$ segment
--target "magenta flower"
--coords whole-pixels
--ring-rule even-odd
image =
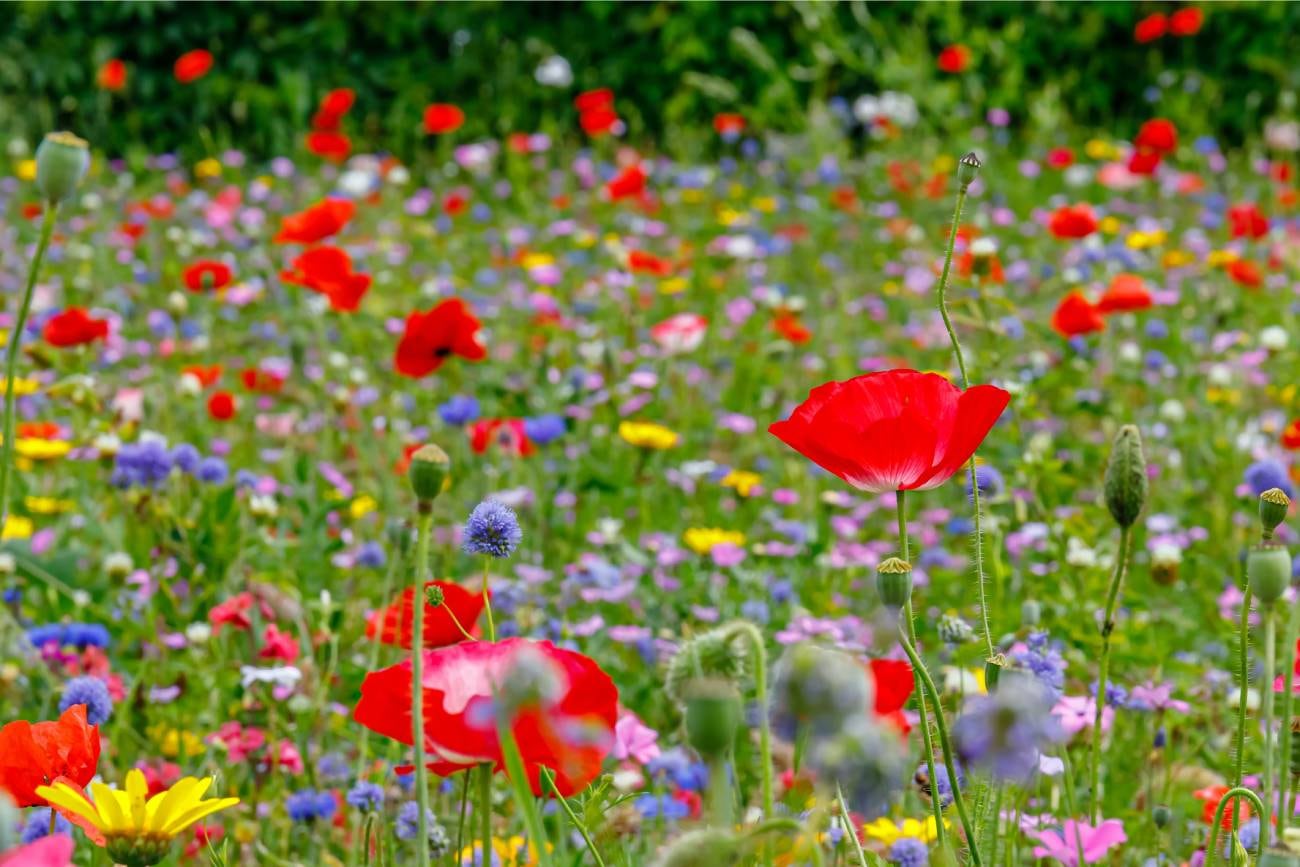
[[[1052,714],[1057,717],[1067,737],[1072,737],[1082,731],[1093,726],[1096,715],[1096,702],[1093,696],[1062,696],[1052,710]],[[1113,709],[1108,706],[1103,708],[1102,719],[1102,732],[1109,731],[1114,715]]]
[[[1037,858],[1050,858],[1070,867],[1079,867],[1079,848],[1082,843],[1083,863],[1091,864],[1101,860],[1109,850],[1127,841],[1122,822],[1116,819],[1104,820],[1095,828],[1087,823],[1071,819],[1065,821],[1061,833],[1054,829],[1047,829],[1031,832],[1041,845],[1034,848],[1033,855]]]
[[[657,743],[658,735],[656,731],[643,724],[635,714],[625,711],[616,723],[614,733],[614,743],[610,753],[614,759],[623,760],[630,758],[643,765],[659,757],[661,751]]]
[[[1130,693],[1130,705],[1136,708],[1153,711],[1159,711],[1170,710],[1181,713],[1186,713],[1190,711],[1190,705],[1186,702],[1172,698],[1173,684],[1166,683],[1158,684],[1149,681],[1144,684],[1133,687]]]

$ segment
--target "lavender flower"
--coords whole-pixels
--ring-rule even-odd
[[[1006,676],[995,693],[971,701],[954,727],[957,750],[963,761],[970,765],[988,768],[997,778],[1026,782],[1039,766],[1039,750],[1064,738],[1059,722],[1050,712],[1056,700],[1051,690],[1038,679],[1022,676]]]
[[[493,500],[485,500],[474,508],[465,526],[463,548],[466,553],[502,558],[510,557],[523,538],[517,517],[513,510]]]
[[[315,820],[328,820],[332,818],[338,808],[333,795],[329,792],[321,792],[311,789],[304,789],[289,795],[285,804],[288,814],[293,821],[300,822],[309,822]]]
[[[465,395],[457,395],[437,407],[437,412],[445,424],[456,426],[463,426],[479,418],[480,410],[479,402],[474,397]]]
[[[35,808],[28,812],[20,834],[20,843],[29,844],[50,835],[50,807]],[[55,823],[55,834],[71,836],[71,823],[62,816],[56,814]]]
[[[1041,631],[1032,633],[1026,639],[1026,649],[1015,652],[1010,656],[1016,663],[1030,673],[1052,693],[1053,698],[1058,698],[1063,694],[1064,684],[1064,671],[1067,665],[1058,648],[1051,643],[1047,632]]]
[[[773,730],[786,740],[794,741],[800,730],[805,728],[814,735],[829,735],[841,730],[848,720],[867,716],[874,697],[873,686],[863,666],[846,654],[806,643],[790,647],[774,667],[771,689],[771,723]]]
[[[925,867],[928,863],[928,848],[925,843],[915,837],[904,837],[899,839],[890,847],[888,855],[889,861],[902,867]]]

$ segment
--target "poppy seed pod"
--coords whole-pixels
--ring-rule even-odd
[[[1259,516],[1263,540],[1268,541],[1272,539],[1274,530],[1286,520],[1291,500],[1280,488],[1273,487],[1263,492],[1259,499]]]
[[[1107,506],[1117,524],[1123,528],[1131,527],[1141,512],[1146,500],[1148,489],[1147,469],[1139,430],[1135,425],[1123,425],[1116,435],[1105,473],[1104,482],[1104,493]]]
[[[1006,657],[1000,653],[985,661],[985,685],[987,692],[992,693],[996,690],[1002,673],[1007,666],[1007,662]]]
[[[1290,850],[1280,849],[1268,849],[1260,854],[1256,862],[1256,867],[1300,867],[1300,856]]]
[[[48,203],[55,204],[65,201],[74,193],[88,171],[90,158],[87,141],[69,132],[53,132],[46,135],[35,154],[36,168],[36,185]]]
[[[436,445],[429,444],[423,446],[411,455],[408,476],[413,491],[420,502],[429,503],[436,499],[443,490],[450,468],[450,459],[444,451]]]
[[[912,589],[912,566],[908,562],[896,557],[890,557],[878,564],[876,579],[877,589],[883,603],[892,608],[900,608],[909,603]]]
[[[1152,815],[1153,820],[1157,828],[1163,828],[1167,826],[1172,818],[1172,812],[1168,806],[1164,805],[1158,805],[1153,808]]]
[[[719,679],[699,679],[686,684],[684,722],[688,742],[704,760],[710,761],[728,758],[732,751],[738,730],[742,722],[742,705],[740,693],[732,682]]]
[[[957,174],[960,187],[964,190],[976,179],[982,166],[982,162],[974,152],[968,152],[959,160]]]
[[[741,842],[732,833],[714,829],[705,829],[684,834],[671,843],[654,862],[654,867],[728,867],[739,862],[742,852]]]
[[[435,583],[430,583],[425,589],[425,599],[427,604],[432,607],[436,608],[442,605],[445,598],[445,594],[442,588]]]
[[[1251,548],[1247,558],[1247,575],[1250,590],[1259,601],[1267,605],[1276,602],[1289,586],[1292,573],[1292,558],[1285,546],[1261,545]]]

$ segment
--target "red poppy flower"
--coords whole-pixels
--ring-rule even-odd
[[[1171,121],[1163,118],[1156,118],[1143,123],[1134,141],[1134,145],[1138,148],[1155,152],[1162,155],[1172,153],[1177,147],[1177,129]]]
[[[17,434],[19,438],[29,438],[49,440],[58,439],[61,433],[61,427],[57,422],[22,422],[17,425]]]
[[[1051,149],[1047,156],[1047,163],[1051,168],[1061,170],[1069,167],[1075,163],[1075,156],[1071,148],[1061,147]]]
[[[519,457],[527,457],[535,453],[535,446],[528,436],[522,419],[516,418],[496,419],[482,419],[474,422],[467,428],[471,449],[477,454],[484,454],[493,443],[501,450],[511,455]]]
[[[901,733],[905,735],[911,730],[903,710],[914,689],[915,683],[912,667],[906,660],[882,659],[871,659],[869,665],[874,682],[874,713],[891,724]]]
[[[1155,151],[1143,149],[1137,149],[1131,155],[1127,167],[1129,172],[1135,175],[1149,176],[1154,174],[1162,159],[1161,154]]]
[[[282,271],[281,278],[286,282],[302,286],[327,297],[333,310],[347,312],[355,311],[371,284],[371,276],[353,272],[350,256],[342,249],[331,246],[310,248],[292,261],[293,270]]]
[[[586,112],[607,109],[613,109],[614,103],[614,92],[608,88],[600,88],[579,93],[574,100],[574,106],[580,112]]]
[[[638,197],[644,193],[647,179],[646,174],[639,163],[625,168],[605,185],[605,192],[610,200],[617,201],[622,199]]]
[[[811,341],[812,333],[802,322],[796,313],[783,312],[776,315],[773,320],[772,328],[778,335],[792,344],[801,345]]]
[[[55,347],[68,347],[82,345],[106,339],[109,333],[108,321],[92,317],[85,309],[77,307],[69,307],[46,321],[42,335],[46,342]]]
[[[355,92],[349,88],[339,88],[330,91],[322,98],[318,113],[337,119],[348,113],[355,103]]]
[[[1136,25],[1134,31],[1134,37],[1137,42],[1143,44],[1151,42],[1165,35],[1168,27],[1168,20],[1163,13],[1155,13],[1140,20]]]
[[[1048,227],[1051,234],[1060,239],[1077,239],[1086,237],[1096,231],[1098,227],[1098,222],[1089,204],[1081,204],[1063,206],[1054,211],[1049,220]]]
[[[263,394],[278,394],[282,389],[285,381],[284,377],[257,367],[249,367],[241,371],[240,377],[245,389],[251,392]]]
[[[398,373],[413,378],[419,378],[435,372],[449,356],[456,355],[471,361],[479,361],[486,357],[486,349],[480,342],[477,334],[481,324],[461,299],[451,298],[443,301],[427,312],[412,312],[407,318],[403,335],[396,350],[395,367]]]
[[[349,137],[339,132],[317,130],[308,134],[306,141],[309,152],[328,160],[335,162],[342,162],[351,152],[351,143]]]
[[[511,732],[521,754],[528,780],[535,794],[550,793],[540,782],[540,768],[549,768],[560,793],[567,797],[581,791],[598,775],[611,744],[618,711],[618,689],[594,661],[582,654],[556,647],[549,642],[514,638],[498,642],[468,642],[424,652],[422,689],[426,753],[434,760],[427,765],[435,773],[444,776],[488,761],[501,770],[504,763],[495,725],[494,691],[510,676],[522,654],[530,654],[547,668],[552,682],[542,696],[512,709]],[[366,676],[353,718],[367,728],[407,745],[412,745],[412,676],[410,659]]]
[[[112,92],[117,92],[123,90],[126,84],[127,71],[125,63],[119,59],[110,59],[100,66],[96,75],[96,83],[101,89]]]
[[[234,396],[224,390],[212,394],[208,401],[207,406],[210,417],[218,421],[227,421],[234,417],[236,410],[236,402]]]
[[[1212,825],[1218,805],[1223,796],[1229,790],[1228,786],[1220,784],[1196,790],[1193,794],[1195,798],[1204,802],[1202,814],[1202,822],[1207,825]],[[1221,822],[1221,830],[1229,830],[1233,825],[1233,813],[1236,812],[1240,823],[1244,823],[1248,821],[1252,813],[1248,802],[1243,799],[1235,799],[1224,811]]]
[[[196,49],[186,53],[177,59],[174,65],[174,75],[177,81],[183,84],[191,83],[205,76],[210,70],[214,63],[213,55],[205,49]]]
[[[634,273],[647,273],[659,277],[666,277],[671,276],[674,270],[674,265],[671,260],[658,257],[643,250],[631,250],[628,255],[628,269]]]
[[[1231,206],[1227,212],[1232,237],[1258,239],[1266,236],[1269,230],[1269,223],[1267,218],[1257,205],[1253,203],[1244,203]]]
[[[1202,10],[1196,7],[1187,7],[1174,12],[1168,19],[1168,31],[1172,36],[1183,37],[1194,35],[1202,28],[1205,16]]]
[[[313,244],[341,231],[355,214],[355,205],[351,200],[345,199],[327,198],[298,213],[289,215],[282,218],[280,230],[273,239],[276,243],[294,243]]]
[[[455,582],[435,580],[426,583],[425,588],[436,586],[442,590],[443,602],[438,608],[425,604],[423,632],[423,647],[430,649],[456,644],[466,639],[460,628],[472,632],[484,608],[483,595],[468,590]],[[383,609],[373,613],[367,618],[366,637],[381,643],[410,650],[413,638],[414,606],[414,588],[407,587],[396,600]]]
[[[57,721],[46,721],[33,724],[25,720],[14,721],[0,729],[0,790],[8,792],[18,807],[41,806],[48,803],[34,792],[38,786],[50,785],[62,777],[77,788],[84,788],[95,775],[100,753],[100,740],[97,726],[88,726],[85,704],[77,704],[64,711]]]
[[[963,72],[969,67],[971,60],[971,54],[970,49],[963,45],[956,44],[945,47],[939,54],[937,60],[938,68],[945,73],[956,74]]]
[[[1289,450],[1300,450],[1300,417],[1291,421],[1283,430],[1280,440],[1283,447]]]
[[[977,385],[964,392],[942,376],[903,368],[862,375],[844,382],[829,382],[815,388],[786,421],[773,423],[768,431],[815,463],[861,491],[927,490],[938,486],[955,474],[969,459],[1007,405],[1010,394],[993,385]]]
[[[1051,318],[1051,327],[1060,335],[1065,338],[1105,330],[1105,322],[1096,306],[1089,302],[1083,294],[1076,290],[1067,295],[1058,305]]]
[[[186,268],[183,273],[183,281],[188,290],[195,292],[206,290],[218,290],[225,287],[231,282],[233,276],[231,268],[222,262],[214,260],[199,260]]]
[[[1232,280],[1242,286],[1250,289],[1259,288],[1262,284],[1262,276],[1257,265],[1252,261],[1244,259],[1238,259],[1228,265],[1227,272]]]
[[[463,125],[465,117],[463,111],[455,105],[434,103],[428,106],[425,110],[423,118],[424,128],[427,134],[440,135],[453,132]]]
[[[1141,277],[1131,274],[1120,274],[1113,278],[1109,286],[1096,305],[1096,309],[1103,314],[1125,311],[1133,311],[1151,308],[1153,300]]]
[[[584,132],[589,136],[596,137],[611,133],[619,120],[617,113],[611,108],[599,108],[582,112],[579,117],[579,123]]]
[[[182,370],[182,375],[191,377],[198,382],[201,387],[206,388],[216,384],[219,380],[223,371],[222,365],[215,364],[210,366],[194,365],[185,366]]]
[[[746,123],[745,119],[742,115],[735,113],[719,113],[713,117],[713,126],[716,132],[723,136],[737,136],[745,129]]]

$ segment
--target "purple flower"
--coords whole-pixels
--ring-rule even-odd
[[[95,676],[81,676],[68,681],[59,704],[59,709],[61,713],[77,705],[85,705],[88,724],[98,725],[107,721],[113,711],[113,703],[106,684]]]
[[[523,538],[515,512],[501,503],[486,499],[474,508],[464,528],[462,548],[467,553],[502,558],[510,557]]]
[[[1027,781],[1039,767],[1039,752],[1043,747],[1060,741],[1063,736],[1060,722],[1051,714],[1055,697],[1038,679],[1022,676],[1006,677],[995,693],[973,699],[954,727],[957,750],[964,762],[970,765],[988,768],[995,776],[1003,779]]]
[[[466,395],[457,395],[437,407],[437,411],[440,417],[447,425],[462,426],[479,418],[480,410],[479,402],[474,397]]]

